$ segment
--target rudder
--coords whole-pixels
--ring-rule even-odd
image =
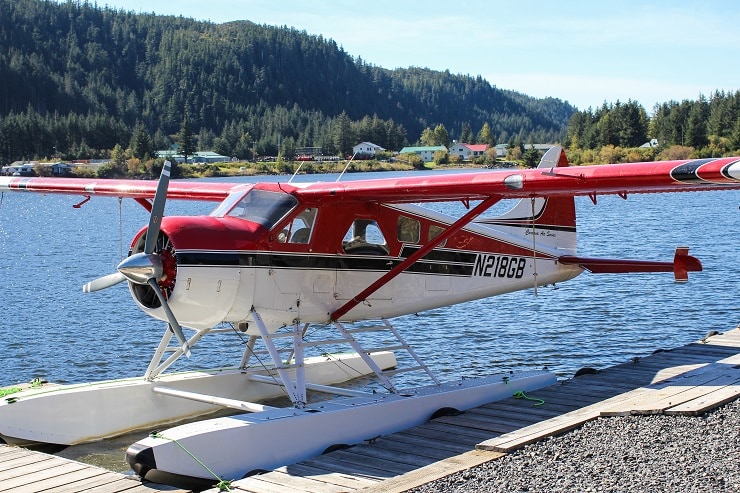
[[[571,255],[576,253],[576,213],[574,196],[568,197],[536,197],[532,199],[521,199],[514,207],[504,214],[493,218],[481,219],[475,222],[500,229],[504,229],[508,234],[517,237],[525,237],[529,243],[533,241],[537,246],[555,248],[568,251]],[[554,146],[544,154],[537,168],[544,170],[549,168],[569,166],[566,155],[561,146]]]

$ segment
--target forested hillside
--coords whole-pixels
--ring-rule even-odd
[[[606,103],[596,110],[577,111],[571,118],[564,143],[570,150],[569,156],[574,164],[637,161],[647,161],[655,159],[678,159],[730,156],[740,154],[740,91],[730,92],[716,91],[708,98],[702,95],[696,101],[684,100],[680,102],[672,101],[656,105],[650,118],[642,106],[635,101]],[[653,143],[652,147],[636,149],[649,140]]]
[[[516,137],[524,141],[555,141],[563,139],[568,121],[576,109],[557,99],[540,100],[496,88],[483,79],[418,68],[389,70],[364,63],[360,54],[347,54],[334,41],[292,29],[261,26],[246,21],[217,24],[178,17],[137,14],[74,1],[59,3],[46,0],[0,0],[0,163],[56,155],[67,158],[103,156],[118,144],[127,149],[137,124],[151,135],[155,148],[168,148],[186,118],[198,141],[198,147],[245,158],[255,149],[260,154],[276,154],[279,142],[284,150],[302,146],[321,146],[325,153],[347,152],[356,143],[367,139],[392,151],[416,142],[425,128],[444,125],[452,138],[458,138],[463,128],[471,128],[474,136],[487,122],[497,143]]]

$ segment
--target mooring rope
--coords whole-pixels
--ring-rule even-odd
[[[219,481],[216,487],[218,487],[219,491],[234,491],[230,489],[231,481],[222,479],[203,462],[185,447],[177,440],[172,438],[167,437],[158,432],[154,432],[149,435],[154,438],[157,438],[172,441],[206,470],[210,474]]]
[[[0,389],[0,398],[22,391],[22,389],[18,387],[9,387],[11,388]]]
[[[20,392],[23,390],[21,387],[8,387],[10,388],[0,389],[0,398]],[[39,378],[34,378],[30,383],[29,388],[37,388],[43,385],[46,381]],[[12,398],[7,400],[9,403],[13,403],[18,399]]]
[[[546,404],[543,399],[535,398],[530,397],[526,395],[525,391],[521,390],[513,391],[512,395],[514,398],[521,399],[529,400],[534,402],[533,406],[538,406]],[[510,388],[508,376],[503,378],[505,384]]]

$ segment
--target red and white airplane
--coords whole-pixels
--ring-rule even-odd
[[[546,153],[537,169],[491,170],[459,174],[448,173],[423,176],[303,184],[290,182],[246,184],[169,180],[170,163],[166,162],[159,181],[0,177],[0,190],[132,198],[151,211],[150,222],[133,238],[129,257],[119,264],[117,272],[90,282],[83,288],[90,293],[127,280],[135,304],[150,316],[167,322],[179,341],[178,354],[186,354],[198,339],[185,337],[182,327],[203,331],[225,322],[266,341],[280,328],[335,323],[343,336],[352,339],[342,324],[360,320],[385,319],[462,302],[569,280],[587,270],[594,273],[673,272],[677,281],[687,281],[689,271],[701,271],[701,263],[680,246],[671,261],[587,258],[577,255],[575,196],[588,196],[595,203],[599,195],[616,194],[625,199],[632,193],[685,192],[740,189],[740,157],[569,167],[564,151],[556,146]],[[191,469],[177,469],[188,460],[172,458],[172,466],[162,466],[168,441],[152,438],[133,446],[128,460],[139,474],[165,469],[176,476],[198,477]],[[166,217],[165,199],[211,201],[218,204],[208,216]],[[298,374],[279,376],[297,410],[306,408],[306,384]],[[419,203],[462,201],[468,211],[458,218],[437,213]],[[239,474],[296,459],[292,456],[243,466],[224,466],[223,476]],[[509,212],[479,220],[479,216],[503,199],[521,199]],[[232,450],[227,453],[245,462],[245,454]],[[198,432],[191,430],[179,435],[179,440]],[[383,372],[367,360],[367,364],[381,376]],[[273,349],[271,353],[277,367],[280,359]],[[378,430],[365,430],[368,437]]]

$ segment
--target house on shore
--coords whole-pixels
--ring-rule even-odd
[[[377,152],[381,152],[387,150],[382,147],[378,145],[374,144],[370,142],[363,142],[354,146],[353,147],[353,155],[355,155],[357,159],[365,158],[370,159],[374,158]]]
[[[454,143],[449,150],[450,158],[459,158],[465,160],[471,160],[478,157],[483,156],[488,148],[487,144]]]
[[[200,163],[207,163],[228,162],[232,161],[232,158],[210,151],[199,151],[187,156],[187,164]],[[156,157],[173,160],[178,163],[185,163],[185,156],[176,150],[166,150],[162,151],[156,151]]]
[[[424,146],[416,147],[410,146],[412,147],[405,147],[400,150],[399,155],[410,153],[416,154],[421,157],[424,162],[428,162],[433,161],[435,152],[441,151],[444,152],[448,152],[447,147],[443,146]]]
[[[2,175],[13,176],[31,176],[35,174],[34,167],[39,162],[25,162],[17,161],[9,165],[2,167]]]

